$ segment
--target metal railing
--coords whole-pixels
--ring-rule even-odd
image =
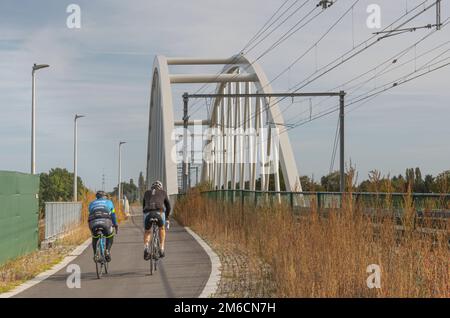
[[[80,223],[82,219],[82,202],[45,202],[45,240],[50,240],[54,239],[70,230],[72,228]]]
[[[247,205],[259,206],[265,204],[272,204],[279,203],[287,205],[295,212],[307,212],[314,206],[320,211],[342,208],[343,198],[367,212],[375,210],[389,212],[401,216],[406,208],[413,208],[416,212],[418,216],[425,216],[450,218],[450,194],[420,193],[413,193],[409,194],[401,193],[379,193],[357,192],[350,193],[332,192],[276,192],[272,191],[266,192],[261,191],[239,190],[214,190],[202,192],[202,195],[209,198]]]

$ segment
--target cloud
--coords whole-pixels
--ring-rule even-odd
[[[88,184],[96,188],[101,187],[101,174],[105,171],[111,188],[115,183],[117,166],[117,142],[122,139],[129,141],[124,150],[124,179],[137,178],[139,171],[145,170],[149,90],[154,55],[213,57],[229,56],[239,51],[281,4],[271,0],[228,1],[191,0],[77,1],[82,11],[82,27],[79,31],[65,28],[67,3],[59,1],[3,0],[0,7],[0,105],[2,112],[0,119],[0,169],[28,171],[31,91],[31,64],[48,63],[52,68],[38,72],[37,88],[38,108],[38,171],[45,171],[57,165],[72,169],[73,115],[80,112],[87,115],[79,124],[79,173]],[[449,130],[441,126],[450,113],[445,106],[449,97],[448,82],[449,70],[443,70],[399,88],[349,115],[348,156],[354,158],[363,171],[374,168],[403,170],[405,164],[421,163],[436,170],[444,170],[450,157],[450,151],[444,147]],[[354,10],[355,26],[346,18],[314,51],[273,84],[276,91],[283,91],[295,83],[305,79],[309,74],[349,49],[353,44],[365,40],[373,31],[365,27],[365,6],[371,1],[362,1]],[[336,115],[321,119],[289,132],[300,171],[318,176],[327,172],[336,123]],[[271,79],[314,43],[349,5],[345,2],[334,6],[319,19],[259,60]],[[418,32],[387,40],[348,63],[307,86],[304,90],[327,90],[382,62],[426,33]],[[302,15],[300,11],[296,17],[281,27],[249,54],[253,60],[271,43],[290,28]],[[404,13],[404,5],[381,0],[383,24]],[[309,118],[309,103],[291,105],[287,101],[283,106],[285,118],[292,119],[304,110],[303,118]],[[448,38],[449,29],[445,29],[417,47],[415,53],[419,54]],[[406,131],[411,139],[406,151],[396,137],[400,129]],[[200,86],[178,86],[173,88],[174,101],[187,89]],[[315,113],[333,105],[334,101],[328,101],[313,109]],[[391,75],[377,79],[378,86]],[[176,106],[175,113],[179,118],[182,109]],[[190,68],[179,68],[175,72],[187,72]],[[428,21],[430,16],[424,16],[419,23]],[[390,160],[379,160],[388,153]],[[205,116],[205,111],[199,111],[196,116]],[[202,71],[217,72],[216,67]],[[425,128],[413,129],[425,122]],[[429,149],[429,155],[423,153],[420,149]],[[432,142],[423,136],[433,136]],[[393,76],[402,75],[399,69]],[[419,1],[410,1],[411,7]],[[438,156],[439,144],[443,149]],[[408,58],[415,57],[412,51]],[[415,148],[410,147],[415,140]]]

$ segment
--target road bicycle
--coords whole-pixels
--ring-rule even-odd
[[[97,278],[100,279],[103,275],[104,274],[108,274],[108,263],[106,259],[105,253],[106,249],[106,238],[103,233],[102,231],[98,231],[97,234],[98,239],[96,245],[96,251],[94,259],[96,266],[96,270]]]
[[[157,263],[160,257],[160,242],[158,220],[157,218],[152,218],[149,220],[151,224],[151,243],[149,249],[149,260],[148,258],[150,265],[150,275],[153,275],[153,272],[157,270]]]

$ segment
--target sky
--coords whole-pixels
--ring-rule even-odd
[[[102,188],[102,174],[109,191],[118,183],[118,142],[124,140],[122,170],[123,180],[137,179],[140,171],[146,172],[148,113],[152,68],[155,55],[194,57],[228,57],[239,52],[285,0],[229,0],[225,1],[197,0],[107,0],[86,1],[40,0],[1,0],[0,5],[0,170],[30,172],[31,100],[31,68],[34,62],[50,64],[50,68],[37,72],[37,105],[36,166],[39,173],[58,166],[73,171],[73,118],[76,113],[87,115],[78,122],[78,173],[88,187],[94,190]],[[435,174],[450,169],[449,125],[450,111],[450,67],[446,67],[389,91],[357,108],[358,104],[348,106],[346,117],[346,161],[357,167],[360,181],[374,168],[387,175],[403,173],[406,167],[420,167],[423,174]],[[381,28],[385,27],[423,1],[405,0],[360,0],[318,45],[272,84],[274,91],[283,92],[371,36],[377,29],[369,29],[366,23],[369,4],[377,4],[381,9]],[[328,173],[337,121],[337,112],[304,124],[288,132],[300,174],[312,176],[317,179]],[[336,87],[347,89],[352,85],[340,85],[395,55],[433,30],[421,29],[383,40],[305,87],[302,91],[326,91]],[[304,28],[257,61],[271,80],[315,43],[355,1],[339,0]],[[435,56],[448,57],[449,28],[444,28],[409,50],[399,61],[408,63],[369,82],[347,96],[348,100],[415,70]],[[253,61],[319,2],[311,0],[246,55]],[[281,104],[285,121],[295,123],[309,117],[309,99]],[[81,7],[81,29],[67,28],[67,7],[73,3]],[[175,119],[180,119],[182,113],[181,94],[185,91],[196,91],[199,86],[173,87],[174,105]],[[406,26],[421,26],[436,21],[433,8]],[[318,114],[337,101],[329,100],[317,105],[320,99],[313,99],[313,114]],[[449,6],[443,2],[443,21],[449,16]],[[288,0],[287,5],[293,4],[291,12],[303,1]],[[203,106],[194,119],[203,119],[206,115]],[[439,45],[443,46],[428,55],[423,54]],[[218,72],[218,68],[207,68],[211,72]],[[211,92],[214,88],[209,86],[204,92]]]

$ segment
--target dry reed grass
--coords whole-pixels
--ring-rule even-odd
[[[448,238],[447,234],[425,235],[415,231],[411,226],[411,212],[406,213],[404,222],[406,226],[403,234],[395,230],[395,221],[391,218],[377,218],[375,227],[374,220],[363,214],[350,198],[345,198],[342,210],[334,210],[326,218],[319,216],[317,206],[313,206],[307,217],[296,218],[288,206],[266,204],[257,208],[207,199],[196,190],[177,202],[175,209],[176,218],[184,225],[189,226],[215,244],[225,246],[236,242],[270,266],[272,273],[270,283],[275,286],[277,297],[450,297],[450,278]],[[366,284],[370,274],[365,271],[370,264],[378,264],[381,268],[381,289],[369,289]]]

